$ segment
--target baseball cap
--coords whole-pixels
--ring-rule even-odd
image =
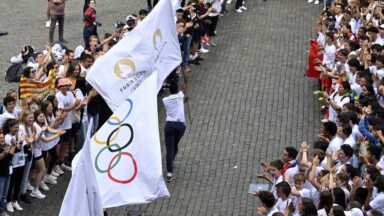
[[[183,12],[184,11],[182,7],[177,7],[176,10],[176,12],[180,12],[179,11]]]
[[[122,27],[126,24],[122,23],[124,22],[118,21],[115,23],[115,28]]]
[[[126,22],[131,21],[133,20],[134,22],[135,18],[135,17],[131,15],[128,15],[126,18]]]

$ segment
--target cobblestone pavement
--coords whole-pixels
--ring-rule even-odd
[[[317,15],[321,12],[322,6],[309,4],[304,0],[282,0],[276,1],[246,0],[247,11],[239,14],[234,11],[234,2],[229,7],[229,13],[220,18],[216,48],[209,48],[211,53],[203,55],[205,59],[201,66],[192,66],[189,105],[193,124],[187,121],[187,131],[181,142],[181,148],[177,157],[175,167],[176,180],[168,184],[172,197],[146,205],[128,206],[109,209],[110,215],[125,215],[132,210],[140,210],[146,215],[256,215],[257,199],[247,193],[249,184],[264,181],[256,179],[255,174],[260,170],[259,162],[277,159],[285,146],[298,146],[301,141],[307,139],[312,143],[320,129],[319,101],[311,94],[316,87],[316,82],[303,76],[307,64],[308,36],[314,36],[313,26]],[[40,50],[48,39],[48,30],[45,26],[45,13],[47,1],[41,0],[1,0],[0,5],[0,31],[7,31],[10,35],[0,37],[0,69],[4,74],[10,63],[10,57],[19,53],[23,44],[31,44]],[[104,25],[98,29],[100,35],[113,31],[113,24],[118,20],[125,21],[125,16],[147,6],[145,1],[109,0],[105,1],[99,0],[97,4],[97,19]],[[59,184],[51,187],[45,200],[34,200],[32,204],[20,203],[24,208],[23,212],[14,213],[14,215],[57,215],[71,174],[67,174],[58,180]],[[68,40],[70,49],[82,43],[82,13],[83,1],[67,0],[64,37]],[[16,86],[8,84],[0,78],[2,96],[8,88]],[[164,125],[164,111],[160,102],[160,131]]]

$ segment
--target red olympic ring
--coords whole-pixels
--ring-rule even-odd
[[[134,180],[136,178],[137,174],[137,165],[135,160],[133,156],[128,152],[123,152],[120,154],[129,156],[132,160],[134,167],[134,173],[131,178],[130,178],[127,180],[120,180],[113,177],[110,171],[111,171],[111,168],[114,161],[119,155],[119,153],[114,156],[110,162],[108,166],[108,177],[113,181],[117,183],[123,184],[127,184]]]

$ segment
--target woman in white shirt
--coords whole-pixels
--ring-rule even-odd
[[[42,148],[50,142],[54,140],[64,133],[65,133],[65,130],[55,130],[50,128],[45,119],[45,115],[40,110],[34,111],[35,122],[33,126],[35,127],[37,131],[41,131],[40,139],[36,141],[36,144],[34,152],[34,167],[31,171],[31,176],[35,176],[34,180],[32,184],[33,188],[34,188],[30,195],[33,197],[41,199],[46,197],[39,191],[39,187],[45,191],[49,190],[48,186],[42,181],[46,170],[45,166],[44,157],[42,153]],[[47,135],[49,134],[55,134],[53,135]]]
[[[12,159],[12,171],[10,171],[11,175],[7,197],[6,208],[8,212],[14,212],[14,209],[21,211],[23,210],[18,203],[19,195],[20,195],[21,183],[23,175],[24,170],[25,160],[24,149],[28,147],[27,142],[25,137],[19,130],[19,122],[14,119],[7,119],[3,126],[3,133],[6,134],[5,139],[6,144],[12,146],[16,145],[16,149],[14,155]]]

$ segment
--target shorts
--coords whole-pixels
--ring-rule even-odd
[[[38,156],[40,157],[34,157],[33,161],[37,161],[45,157],[42,155]]]
[[[80,123],[73,123],[72,126],[71,130],[71,134],[75,135],[79,129],[80,127]]]
[[[43,156],[42,155],[42,150],[43,149],[39,148],[36,147],[34,151],[33,157],[34,155],[34,161],[35,159],[36,158]]]
[[[71,133],[72,129],[67,129],[65,134],[61,135],[60,138],[60,139],[58,143],[66,142],[70,142],[72,137]]]

